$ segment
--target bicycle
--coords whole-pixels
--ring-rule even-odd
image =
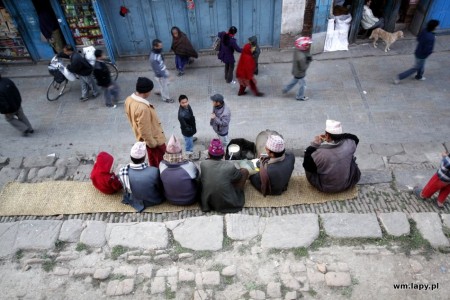
[[[58,99],[66,92],[66,88],[69,80],[72,81],[76,79],[75,75],[67,71],[59,57],[55,55],[49,64],[48,68],[49,72],[53,77],[52,81],[48,87],[47,92],[47,101],[54,101]],[[104,61],[108,68],[110,72],[112,80],[116,81],[118,77],[119,73],[118,69],[116,65],[109,61]],[[66,77],[70,77],[69,79]]]
[[[48,66],[48,71],[53,77],[52,81],[48,87],[47,92],[47,101],[54,101],[61,97],[65,91],[68,81],[67,77],[63,73],[65,68],[57,55],[55,55],[51,60]]]

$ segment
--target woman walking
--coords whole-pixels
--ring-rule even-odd
[[[256,81],[254,77],[254,73],[256,64],[251,50],[252,46],[250,43],[244,45],[237,67],[236,76],[240,86],[239,90],[238,95],[239,96],[246,94],[245,90],[248,86],[254,94],[259,97],[265,95],[257,90]]]
[[[236,83],[233,79],[233,75],[235,62],[234,55],[234,51],[241,53],[242,49],[238,46],[234,37],[237,32],[237,28],[235,26],[231,26],[227,32],[222,31],[218,33],[218,36],[221,40],[220,49],[218,54],[218,58],[225,64],[225,79],[227,83],[235,84]]]
[[[178,27],[174,26],[171,30],[172,38],[172,43],[171,48],[175,54],[175,62],[178,72],[177,76],[184,76],[184,68],[187,63],[190,63],[190,57],[198,58],[198,55],[185,33],[182,32]]]

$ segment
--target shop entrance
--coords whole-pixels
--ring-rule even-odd
[[[39,26],[42,36],[47,40],[49,44],[52,48],[55,53],[61,53],[66,42],[63,36],[56,16],[50,4],[49,0],[32,0],[34,6],[39,20]]]
[[[25,59],[30,59],[30,55],[25,45],[23,38],[15,24],[11,15],[9,11],[5,6],[3,0],[0,0],[0,60],[5,61]]]
[[[405,30],[411,21],[414,13],[415,1],[411,0],[333,0],[333,13],[350,13],[352,17],[352,21],[349,34],[349,42],[353,43],[359,40],[367,39],[369,37],[372,30],[378,27],[383,29],[389,32],[393,32],[399,30]],[[364,9],[365,5],[369,8]]]

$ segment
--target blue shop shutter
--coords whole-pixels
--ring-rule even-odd
[[[316,0],[316,4],[314,17],[314,21],[313,33],[315,33],[326,32],[327,30],[328,23],[328,19],[330,15],[330,11],[332,2],[332,0]]]

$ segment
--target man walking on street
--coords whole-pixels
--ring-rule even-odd
[[[23,134],[23,136],[34,133],[32,126],[23,111],[21,104],[22,101],[20,93],[13,81],[8,78],[2,78],[0,73],[0,113],[5,115],[5,120],[9,123]]]
[[[136,138],[137,141],[145,142],[148,155],[149,165],[158,168],[161,160],[162,160],[166,150],[165,137],[159,118],[153,105],[146,99],[150,97],[150,94],[153,88],[153,82],[149,79],[145,77],[139,77],[136,84],[136,92],[129,96],[126,100],[124,105],[126,114]]]
[[[70,58],[70,64],[66,66],[69,71],[79,76],[81,84],[81,96],[80,101],[83,102],[89,100],[88,93],[90,88],[92,91],[92,95],[95,99],[98,96],[99,92],[97,87],[94,81],[93,74],[93,67],[81,54],[74,50],[71,45],[66,45],[63,50],[64,55],[61,56]]]
[[[213,111],[211,115],[210,124],[218,136],[222,143],[225,149],[229,142],[228,137],[229,125],[231,117],[231,113],[228,107],[224,102],[224,97],[220,94],[216,94],[210,97],[213,102]]]
[[[312,59],[311,55],[309,54],[310,44],[312,43],[311,38],[307,37],[299,37],[295,42],[295,47],[299,50],[294,52],[292,70],[292,74],[294,77],[288,85],[283,88],[282,93],[285,94],[288,92],[299,82],[300,86],[298,91],[296,95],[296,100],[301,101],[305,101],[310,99],[304,95],[306,87],[305,76],[306,76],[306,72]]]
[[[394,78],[394,84],[398,84],[402,80],[410,76],[417,71],[415,78],[417,80],[423,80],[427,79],[423,76],[424,72],[424,68],[426,60],[433,51],[435,40],[435,36],[434,31],[439,25],[439,21],[432,19],[427,24],[426,28],[418,35],[417,39],[418,43],[417,47],[415,51],[415,65],[414,67],[399,74]]]

